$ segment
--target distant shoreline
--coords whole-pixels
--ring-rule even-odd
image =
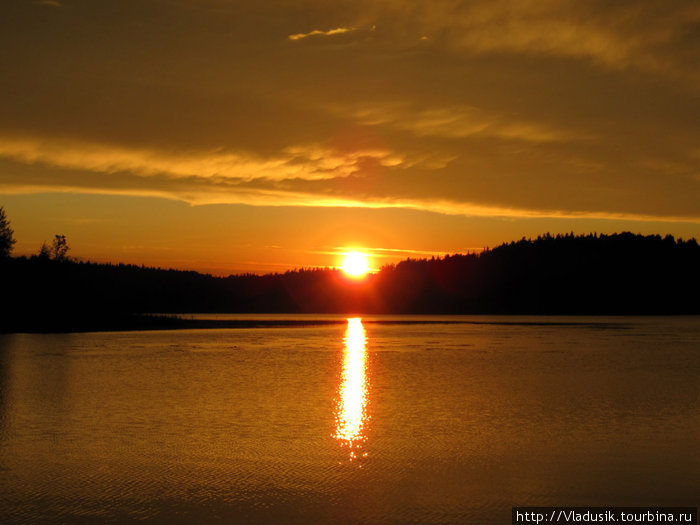
[[[321,319],[309,314],[310,319],[202,319],[188,318],[186,314],[130,314],[104,317],[74,318],[59,317],[51,320],[24,321],[9,325],[5,324],[0,328],[0,334],[16,334],[20,333],[41,334],[64,333],[113,332],[140,331],[238,329],[291,328],[300,328],[314,326],[338,326],[346,324],[347,318],[356,317],[363,318],[363,323],[371,325],[482,325],[507,326],[569,326],[623,329],[628,329],[630,325],[621,320],[628,316],[614,315],[522,315],[529,319],[513,320],[518,315],[488,315],[484,320],[449,318],[427,319],[420,315],[401,315],[402,319],[385,319],[359,314],[338,314],[339,318]],[[607,322],[569,319],[551,320],[551,317],[573,318],[602,317],[621,321],[613,325]],[[678,315],[662,317],[688,317]],[[632,317],[653,317],[636,315]],[[502,316],[503,320],[493,319]],[[539,317],[543,320],[532,319]]]
[[[190,328],[242,328],[309,325],[310,320],[241,320],[174,317],[179,312],[217,312],[235,315],[262,312],[272,317],[297,314],[325,315],[356,311],[368,315],[590,315],[700,315],[700,245],[693,239],[685,241],[668,236],[643,236],[625,232],[611,235],[547,235],[505,244],[478,254],[458,254],[428,259],[407,259],[356,280],[335,269],[304,269],[260,276],[248,274],[221,278],[190,272],[132,266],[89,263],[40,257],[0,259],[0,332],[61,332],[183,329]],[[339,321],[325,318],[313,320],[315,325],[331,324]]]

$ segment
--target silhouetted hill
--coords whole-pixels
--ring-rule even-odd
[[[221,312],[402,313],[577,314],[663,314],[700,313],[700,248],[695,240],[677,240],[670,236],[644,236],[625,233],[611,235],[545,235],[536,239],[513,242],[480,253],[419,260],[410,259],[383,268],[378,273],[358,282],[333,269],[305,269],[261,276],[249,274],[220,278],[189,271],[165,270],[127,265],[98,264],[87,262],[55,261],[37,257],[0,259],[0,284],[2,291],[2,331],[59,329],[63,326],[108,326],[104,319],[116,320],[110,324],[141,327],[134,313]],[[172,320],[160,319],[163,327],[174,325]]]

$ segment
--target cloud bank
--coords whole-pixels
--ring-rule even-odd
[[[696,65],[700,50],[700,7],[693,1],[620,3],[511,0],[503,2],[440,0],[406,3],[393,0],[253,4],[218,0],[165,2],[157,0],[113,4],[73,0],[54,10],[31,3],[7,2],[0,5],[0,56],[5,71],[0,93],[0,191],[8,193],[58,191],[158,195],[194,203],[244,203],[260,205],[402,207],[452,214],[513,217],[580,217],[698,221],[700,217],[700,77]]]

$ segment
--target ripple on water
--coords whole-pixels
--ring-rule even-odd
[[[588,325],[484,324],[400,325],[357,322],[319,326],[227,330],[3,337],[0,341],[0,517],[2,523],[206,522],[211,523],[507,523],[511,505],[661,503],[671,500],[696,505],[700,417],[697,405],[700,334],[695,322],[625,319],[626,330],[601,328],[602,319]]]

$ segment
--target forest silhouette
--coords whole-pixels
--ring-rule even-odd
[[[694,238],[686,241],[667,236],[621,233],[609,235],[548,235],[507,243],[479,253],[450,255],[438,258],[405,260],[360,279],[353,279],[336,269],[302,269],[266,275],[247,274],[216,277],[191,271],[168,270],[123,264],[101,264],[41,256],[0,258],[0,282],[3,292],[2,331],[60,331],[181,326],[181,321],[171,317],[152,317],[139,314],[200,312],[239,313],[458,314],[700,314],[700,247]]]

